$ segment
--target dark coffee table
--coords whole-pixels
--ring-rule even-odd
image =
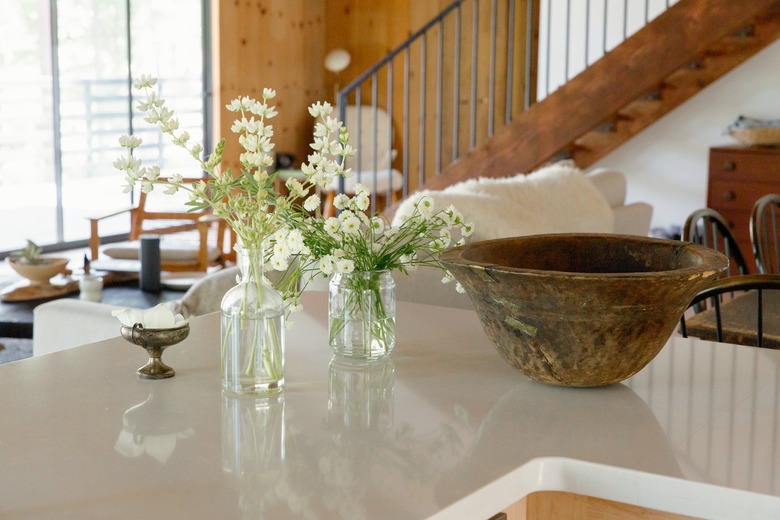
[[[157,293],[146,292],[139,289],[137,280],[113,283],[103,288],[103,296],[102,303],[138,308],[149,308],[159,303],[171,301],[181,298],[185,291],[179,290],[164,289]],[[52,299],[17,302],[0,302],[0,337],[13,338],[25,338],[29,339],[33,337],[33,311],[35,307]],[[17,281],[19,278],[2,278],[0,282],[0,289]],[[80,295],[76,292],[62,298],[78,299]]]

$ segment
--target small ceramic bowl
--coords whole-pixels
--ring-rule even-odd
[[[45,262],[36,264],[28,264],[23,262],[18,258],[10,257],[6,260],[14,270],[21,276],[29,280],[32,285],[45,285],[49,283],[50,279],[59,273],[64,272],[69,261],[67,258],[45,257],[40,258]]]

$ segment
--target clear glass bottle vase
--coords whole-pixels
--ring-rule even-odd
[[[282,389],[284,382],[284,351],[285,347],[284,304],[282,296],[264,276],[263,249],[241,249],[239,253],[240,281],[224,295],[221,305],[221,364],[223,389],[229,393],[245,395],[274,393]]]
[[[329,343],[333,352],[338,356],[367,359],[378,359],[390,353],[395,344],[395,283],[389,271],[368,271],[333,275],[329,283]]]

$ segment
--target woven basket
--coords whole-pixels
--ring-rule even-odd
[[[729,134],[742,143],[748,145],[760,145],[769,146],[780,145],[780,127],[764,127],[760,128],[740,129],[731,130]]]

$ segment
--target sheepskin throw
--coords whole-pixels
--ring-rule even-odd
[[[490,239],[546,233],[581,232],[614,232],[614,215],[607,201],[598,189],[590,182],[582,171],[567,161],[542,168],[528,175],[522,174],[506,178],[479,178],[458,183],[440,191],[424,190],[414,194],[401,203],[394,216],[393,225],[398,224],[401,219],[411,214],[415,202],[422,196],[431,196],[437,211],[453,205],[463,214],[465,219],[474,223],[475,231],[471,238],[471,242]]]

